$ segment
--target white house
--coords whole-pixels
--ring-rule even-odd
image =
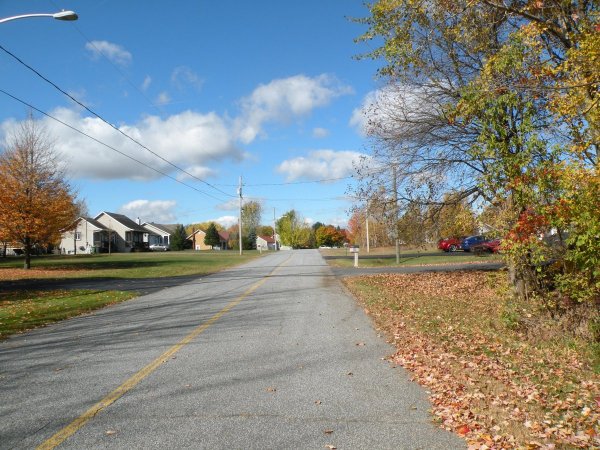
[[[60,249],[61,253],[70,254],[99,252],[108,250],[109,234],[108,229],[97,220],[87,217],[79,217],[75,222],[72,229],[63,232],[60,244]]]
[[[277,248],[276,242],[273,236],[257,236],[256,239],[256,248],[259,250],[276,250]]]
[[[170,246],[172,237],[175,233],[178,226],[177,224],[158,224],[151,222],[146,222],[141,225],[148,231],[147,239],[144,240],[149,245],[154,245],[156,244],[161,245]]]
[[[102,212],[93,219],[104,226],[107,230],[109,235],[110,247],[110,252],[129,252],[133,250],[140,250],[148,247],[148,243],[149,231],[131,219],[123,215],[110,212]]]

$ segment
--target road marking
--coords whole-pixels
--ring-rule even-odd
[[[229,303],[222,309],[205,322],[197,327],[180,341],[174,345],[149,364],[137,372],[109,394],[91,407],[83,414],[38,446],[36,450],[48,450],[53,449],[59,445],[83,427],[86,423],[103,410],[109,406],[151,374],[156,370],[164,363],[208,328],[257,289],[270,277],[291,258],[291,254],[286,260],[277,266],[267,275],[255,283],[237,298]]]

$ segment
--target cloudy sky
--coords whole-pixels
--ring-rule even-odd
[[[365,28],[349,19],[367,15],[362,0],[314,0],[283,2],[279,0],[167,1],[100,1],[24,0],[0,2],[0,18],[23,14],[74,10],[80,15],[77,22],[62,22],[47,18],[22,19],[0,24],[0,142],[3,148],[14,127],[28,116],[32,105],[34,118],[41,120],[69,170],[69,176],[93,216],[102,211],[118,212],[147,221],[186,224],[214,219],[228,226],[237,220],[239,176],[243,179],[243,198],[262,202],[265,223],[293,208],[309,220],[345,225],[352,202],[347,195],[355,162],[370,152],[362,131],[361,105],[376,91],[376,62],[353,58],[369,48],[353,43]]]

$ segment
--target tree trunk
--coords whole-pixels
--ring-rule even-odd
[[[2,254],[2,258],[6,258],[7,254],[7,242],[3,242]]]
[[[24,269],[30,269],[31,265],[31,244],[30,239],[28,236],[25,240],[24,245],[24,258],[25,256],[24,265]]]
[[[519,275],[518,271],[514,262],[510,262],[508,268],[509,281],[512,287],[513,293],[516,297],[524,298],[526,295],[526,287],[525,282],[521,276]]]

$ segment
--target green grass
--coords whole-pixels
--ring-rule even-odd
[[[78,278],[99,277],[124,278],[148,278],[167,277],[187,275],[199,275],[217,272],[226,268],[240,264],[259,256],[257,251],[247,251],[241,256],[235,251],[209,252],[182,251],[178,252],[107,254],[70,256],[52,255],[41,256],[32,258],[32,273],[27,274],[23,270],[23,278],[38,278],[34,273],[40,270],[39,278]],[[0,259],[0,280],[10,278],[3,275],[3,269],[22,269],[23,258]],[[10,279],[15,279],[13,273]]]
[[[361,258],[359,254],[359,267],[378,267],[401,266],[426,265],[435,264],[458,264],[470,262],[498,262],[502,261],[501,256],[488,254],[480,256],[472,254],[451,255],[445,253],[438,255],[421,255],[415,256],[413,255],[405,257],[400,254],[399,263],[397,265],[395,256],[390,256],[374,258]],[[330,265],[338,267],[353,267],[354,263],[354,258],[350,255],[348,258],[332,259],[327,260]]]
[[[134,297],[137,293],[131,292],[79,290],[75,291],[56,291],[41,292],[33,291],[25,291],[6,293],[0,293],[0,339],[4,339],[10,335],[95,310],[111,304],[117,303]]]

